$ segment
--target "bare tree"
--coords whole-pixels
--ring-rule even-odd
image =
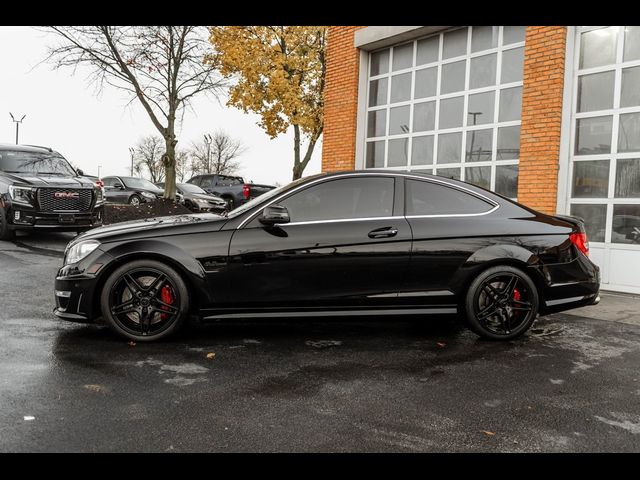
[[[176,179],[177,183],[183,183],[191,171],[191,166],[189,160],[190,155],[188,150],[176,150]]]
[[[53,61],[54,68],[73,67],[74,71],[79,65],[88,65],[92,68],[89,78],[101,90],[105,84],[126,91],[131,97],[130,104],[137,98],[163,139],[165,144],[162,161],[166,174],[165,198],[175,199],[176,153],[177,136],[176,128],[186,107],[194,96],[203,93],[218,94],[224,85],[213,66],[204,63],[203,58],[210,49],[206,27],[184,26],[52,26],[46,28],[58,35],[61,41],[59,45],[51,47],[45,61]]]
[[[211,134],[207,134],[203,135],[203,139],[192,144],[191,154],[192,158],[192,166],[194,173],[203,174],[209,173],[230,175],[236,173],[240,167],[240,162],[236,159],[245,152],[246,148],[239,139],[235,139],[222,130],[218,130]]]
[[[163,181],[165,176],[165,170],[162,161],[162,156],[164,152],[164,142],[161,136],[154,135],[150,135],[142,138],[134,148],[134,171],[140,175],[148,174],[150,180],[154,183]]]

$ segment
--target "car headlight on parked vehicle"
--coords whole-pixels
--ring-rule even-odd
[[[141,192],[142,196],[148,199],[153,199],[153,200],[157,198],[156,195],[149,192]]]
[[[9,186],[9,193],[13,203],[20,204],[32,206],[33,204],[34,190],[30,187],[13,186]]]
[[[65,255],[65,259],[64,263],[65,265],[77,263],[83,259],[96,249],[100,244],[97,240],[87,240],[75,244],[68,249]]]

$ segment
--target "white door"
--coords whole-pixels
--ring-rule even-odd
[[[602,289],[640,293],[640,26],[600,26],[596,27],[577,27],[575,48],[570,148],[566,212],[584,218],[590,242],[591,259],[602,268]]]

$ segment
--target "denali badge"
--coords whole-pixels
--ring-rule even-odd
[[[54,194],[53,194],[55,198],[66,199],[78,199],[79,197],[79,193],[75,192],[54,192]]]

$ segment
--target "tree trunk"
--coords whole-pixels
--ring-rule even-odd
[[[162,162],[165,169],[165,177],[164,198],[174,200],[176,199],[176,172],[175,167],[176,163],[175,156],[175,149],[177,142],[174,135],[165,136],[165,145],[166,151],[162,158]]]
[[[304,167],[300,168],[300,127],[296,124],[294,127],[294,159],[293,176],[292,180],[296,180],[301,178],[302,172]]]

